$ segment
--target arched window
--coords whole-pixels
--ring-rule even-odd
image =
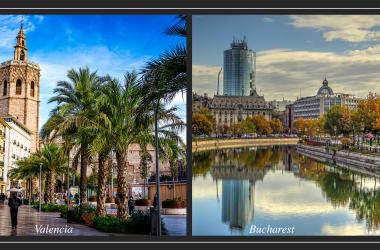
[[[24,51],[21,51],[20,56],[20,60],[23,61],[24,61],[25,55]]]
[[[35,93],[35,85],[33,80],[31,83],[30,92],[30,96],[33,97],[34,97]]]
[[[23,39],[22,42],[22,46],[25,46],[25,43]]]
[[[22,89],[22,84],[20,79],[19,78],[16,82],[16,95],[21,95]]]
[[[4,81],[3,92],[3,96],[6,96],[7,94],[7,87],[8,85],[6,80]]]

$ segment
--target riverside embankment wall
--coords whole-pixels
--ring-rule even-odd
[[[331,150],[327,150],[323,147],[318,147],[305,145],[297,145],[297,151],[302,154],[308,157],[319,161],[328,163],[332,163],[338,166],[363,173],[368,174],[372,176],[380,177],[380,156],[372,155],[367,155],[346,151],[339,151],[335,152]]]
[[[193,141],[192,146],[192,151],[199,151],[216,149],[233,148],[241,147],[256,146],[279,145],[296,145],[300,139],[296,138],[255,138],[253,139],[220,139],[196,141]]]

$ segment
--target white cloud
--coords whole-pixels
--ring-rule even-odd
[[[365,225],[357,224],[348,224],[338,225],[324,224],[321,229],[321,233],[322,235],[333,236],[348,236],[367,235],[378,235],[378,232],[370,231],[366,229]]]
[[[380,26],[380,15],[301,15],[299,16],[290,16],[291,21],[290,24],[297,28],[312,28],[323,32],[323,35],[326,41],[340,40],[354,43],[359,42],[375,40],[380,40],[380,31],[374,29]]]
[[[22,18],[22,16],[20,15],[0,15],[0,49],[5,48],[10,49],[13,45],[14,47],[15,39],[19,30]],[[24,30],[26,33],[30,31],[34,30],[35,26],[34,25],[30,20],[28,16],[24,16]]]
[[[218,74],[221,68],[221,67],[212,66],[206,65],[199,65],[193,64],[192,67],[192,82],[193,92],[197,92],[198,94],[209,93],[207,94],[212,95],[217,92],[217,88]],[[223,90],[223,71],[220,76],[220,84],[219,91],[222,92]]]
[[[330,87],[336,92],[341,92],[355,95],[361,97],[366,97],[370,91],[380,93],[380,74],[379,70],[380,66],[380,45],[361,50],[352,50],[345,53],[323,52],[302,50],[280,49],[276,49],[264,51],[257,53],[257,90],[266,97],[267,100],[276,99],[296,99],[299,95],[303,96],[314,95],[320,87],[325,76],[328,78]],[[193,90],[199,94],[206,93],[212,95],[216,92],[216,88],[218,67],[203,65],[193,65]]]
[[[263,22],[270,23],[274,22],[274,19],[273,18],[265,17],[262,19]]]

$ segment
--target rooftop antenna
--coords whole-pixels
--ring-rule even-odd
[[[219,87],[220,79],[220,75],[222,71],[222,68],[220,68],[220,70],[218,74],[217,90],[217,95],[219,95]]]

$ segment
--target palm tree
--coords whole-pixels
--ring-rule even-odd
[[[34,178],[38,176],[40,171],[40,166],[42,166],[42,172],[46,177],[46,182],[45,186],[47,197],[48,202],[53,202],[53,200],[56,182],[56,176],[64,172],[65,170],[65,162],[64,157],[63,150],[55,144],[47,144],[41,149],[27,158],[17,161],[18,168],[13,168],[10,174],[11,178],[23,179],[27,179]]]
[[[158,119],[158,115],[159,107],[161,102],[170,103],[178,93],[184,94],[187,83],[187,72],[186,68],[187,64],[187,50],[184,44],[179,44],[160,55],[157,59],[153,59],[147,62],[146,65],[142,71],[143,75],[141,87],[143,89],[143,93],[146,93],[142,101],[141,109],[142,108],[151,103],[155,103],[155,137],[156,159],[159,159],[159,139],[158,132],[159,128]],[[187,24],[186,19],[186,15],[177,16],[178,22],[166,30],[166,34],[184,37],[186,33]],[[159,160],[156,161],[157,201],[158,218],[157,222],[160,226],[160,195],[159,172]],[[156,234],[161,235],[161,228],[159,227]]]
[[[137,85],[137,80],[138,74],[134,71],[125,73],[124,84],[121,84],[117,79],[110,77],[106,77],[104,85],[101,89],[101,93],[98,98],[97,104],[102,113],[98,117],[99,130],[95,129],[96,135],[93,148],[94,152],[106,152],[110,150],[109,145],[112,145],[112,149],[116,154],[118,191],[117,189],[118,210],[117,214],[119,218],[126,218],[128,215],[127,192],[127,181],[126,177],[127,173],[127,151],[129,146],[134,142],[136,137],[139,132],[135,125],[136,111],[140,103],[141,93]]]
[[[90,72],[89,68],[80,68],[77,72],[73,69],[69,70],[67,76],[70,81],[59,81],[54,91],[56,95],[49,100],[49,103],[56,102],[57,106],[51,113],[52,124],[48,124],[47,132],[50,128],[55,131],[55,135],[63,137],[64,141],[68,140],[72,143],[71,147],[77,144],[80,156],[80,196],[81,208],[87,203],[87,170],[90,154],[89,149],[93,136],[92,130],[89,125],[96,116],[95,99],[96,91],[102,82],[95,72]]]

